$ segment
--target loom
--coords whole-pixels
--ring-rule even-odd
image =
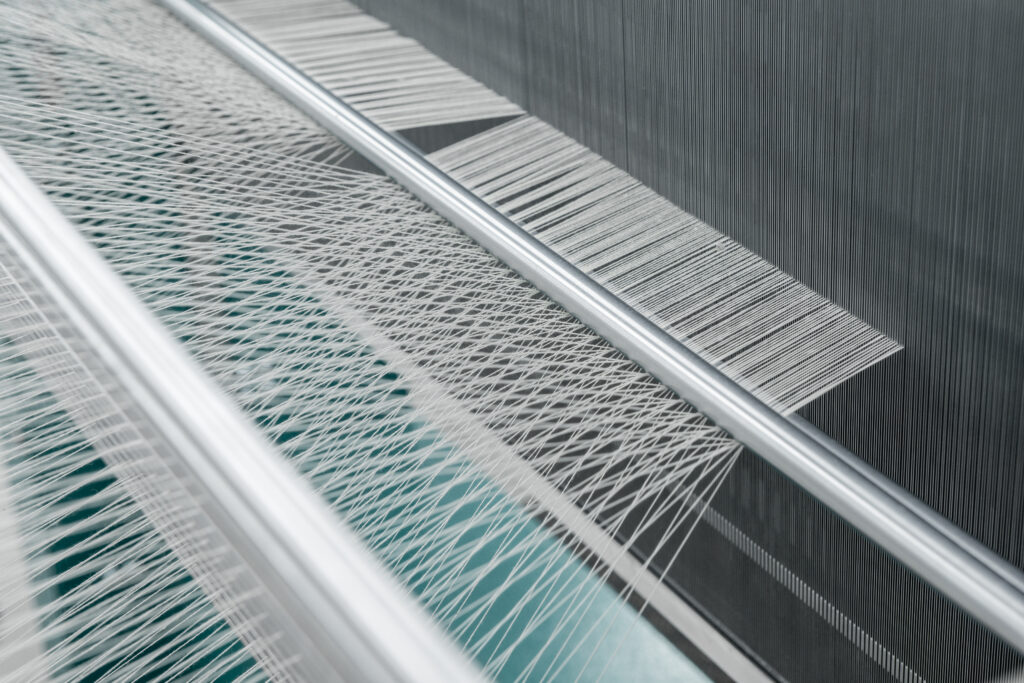
[[[1020,215],[1020,11],[1014,3],[606,2],[343,0],[3,0],[0,20],[0,678],[15,681],[330,681],[781,680],[1014,681],[1024,674],[1024,470],[1019,463],[1021,386]]]

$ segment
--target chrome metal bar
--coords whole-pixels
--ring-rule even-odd
[[[207,39],[447,219],[702,412],[903,563],[1017,649],[1024,653],[1024,592],[921,517],[918,511],[834,454],[642,316],[426,160],[417,149],[368,120],[200,0],[156,0]],[[1020,573],[1005,562],[1001,568],[1013,576]]]
[[[308,487],[238,409],[202,371],[68,221],[4,152],[0,149],[0,235],[77,329],[175,454],[191,479],[201,487],[201,504],[222,533],[264,583],[292,632],[285,634],[309,646],[299,667],[308,680],[384,681],[479,681],[480,676],[411,599]]]

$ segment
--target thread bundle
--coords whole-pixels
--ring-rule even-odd
[[[533,117],[522,117],[454,144],[431,155],[435,163],[625,301],[779,411],[789,413],[898,350],[901,346],[673,204],[575,141]]]
[[[423,48],[418,42],[402,35],[345,0],[303,0],[285,4],[263,0],[222,0],[212,4],[263,43],[300,68],[324,87],[385,128],[394,130],[518,115],[522,113],[520,108]]]

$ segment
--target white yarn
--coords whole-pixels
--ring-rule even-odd
[[[238,590],[247,583],[220,539],[209,533],[195,501],[173,478],[154,448],[75,353],[68,331],[38,308],[39,296],[24,273],[18,271],[5,247],[0,249],[0,329],[0,557],[4,570],[0,575],[0,662],[4,681],[153,680],[219,680],[229,674],[232,680],[265,680],[251,654],[270,655],[283,675],[286,659],[273,649],[274,633],[249,610],[248,598]]]
[[[263,43],[301,69],[320,84],[384,128],[395,130],[522,114],[520,108],[428,51],[414,40],[400,35],[383,22],[363,12],[346,0],[300,0],[283,4],[264,0],[218,0],[211,4]]]
[[[433,154],[431,160],[614,293],[777,410],[789,413],[899,350],[901,346],[693,216],[680,209],[582,145],[535,118],[526,116],[463,140]]]
[[[332,163],[342,163],[352,152],[266,88],[155,4],[128,0],[109,0],[102,9],[64,0],[35,0],[0,4],[0,29],[5,40],[0,45],[0,97],[23,109],[10,110],[10,116],[32,122],[28,108],[45,103],[70,105],[80,116],[95,115],[122,135],[136,135],[136,127],[125,128],[122,120],[133,120],[189,138],[242,142],[249,147]],[[49,132],[55,142],[75,135],[79,119],[52,128]]]

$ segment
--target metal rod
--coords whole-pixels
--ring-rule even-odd
[[[156,0],[249,71],[399,183],[610,342],[613,345],[824,504],[1017,649],[1024,653],[1024,593],[1003,576],[1020,574],[1004,561],[999,573],[967,551],[874,478],[867,477],[699,357],[426,160],[419,151],[400,138],[385,131],[319,85],[200,0]]]
[[[86,340],[178,458],[193,482],[200,486],[202,508],[267,588],[291,632],[283,635],[310,647],[300,654],[299,669],[308,680],[400,681],[476,681],[481,677],[372,556],[224,394],[194,362],[77,231],[0,148],[0,236]]]

